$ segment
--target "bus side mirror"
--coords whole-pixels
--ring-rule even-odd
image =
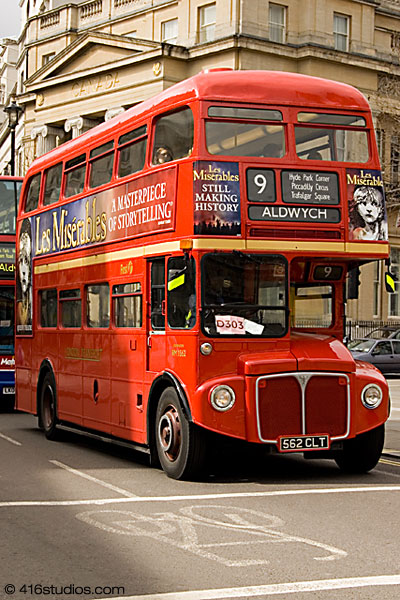
[[[386,272],[385,275],[385,287],[387,292],[390,293],[395,293],[395,280],[394,276],[390,272]]]

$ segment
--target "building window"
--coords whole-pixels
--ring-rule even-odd
[[[381,163],[381,166],[384,162],[385,140],[385,133],[383,129],[376,129],[375,131],[376,135],[376,139],[379,158]]]
[[[269,40],[274,42],[283,43],[286,41],[286,7],[278,4],[269,3]]]
[[[216,4],[214,3],[199,8],[199,42],[201,43],[211,41],[215,38],[216,12]]]
[[[56,54],[55,52],[51,52],[51,53],[46,54],[42,56],[42,66],[46,65],[47,64],[54,58]]]
[[[334,14],[334,25],[333,29],[334,37],[334,49],[342,51],[349,51],[349,38],[350,22],[350,18],[344,15]]]
[[[373,291],[373,316],[379,316],[379,312],[380,304],[379,300],[380,284],[380,262],[376,261],[374,264],[374,268]]]
[[[161,41],[167,43],[176,44],[177,39],[178,35],[178,19],[172,19],[161,24]]]
[[[397,185],[399,178],[399,173],[400,151],[400,141],[399,136],[392,136],[391,139],[391,179],[390,184]]]

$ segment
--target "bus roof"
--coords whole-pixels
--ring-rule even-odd
[[[136,105],[125,112],[52,150],[34,161],[32,170],[37,171],[50,161],[54,163],[68,156],[74,156],[85,150],[85,145],[100,144],[115,127],[123,128],[126,123],[143,115],[147,116],[163,110],[170,110],[185,103],[197,99],[213,101],[289,106],[294,106],[313,109],[369,111],[369,105],[363,94],[352,86],[339,82],[301,74],[276,71],[246,70],[240,71],[222,68],[205,70],[190,78],[177,83],[155,96]]]

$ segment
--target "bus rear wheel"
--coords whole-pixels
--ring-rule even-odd
[[[342,471],[349,473],[356,473],[360,474],[370,472],[377,464],[381,456],[384,444],[385,430],[384,424],[377,428],[359,435],[356,438],[344,441],[344,445],[343,450],[339,452],[335,458],[336,463]]]
[[[200,474],[205,463],[205,447],[202,430],[186,419],[182,409],[175,389],[167,388],[161,395],[156,413],[155,424],[155,438],[158,457],[162,468],[168,476],[174,479],[186,479]]]
[[[41,387],[40,406],[40,412],[39,421],[47,439],[51,440],[55,440],[58,434],[57,425],[56,394],[56,386],[53,374],[49,372],[45,376]]]

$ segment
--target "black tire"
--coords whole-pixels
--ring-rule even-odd
[[[360,474],[369,472],[376,466],[381,456],[384,444],[385,430],[385,426],[382,425],[377,428],[359,435],[356,438],[345,441],[343,450],[339,452],[335,458],[336,463],[342,471],[349,473],[356,473]]]
[[[12,397],[7,396],[4,400],[4,396],[3,395],[2,408],[2,412],[11,413],[15,411],[15,396],[10,396]]]
[[[182,479],[195,478],[202,473],[205,461],[205,455],[206,447],[203,432],[200,428],[189,422],[185,416],[181,407],[177,393],[174,388],[167,388],[161,395],[157,408],[155,420],[155,441],[158,457],[162,468],[169,477],[175,479]]]
[[[41,388],[40,395],[40,403],[39,408],[40,412],[39,417],[39,422],[44,432],[47,439],[52,440],[57,439],[59,432],[57,429],[57,425],[58,421],[57,416],[56,387],[55,381],[53,373],[49,372],[45,375]]]

